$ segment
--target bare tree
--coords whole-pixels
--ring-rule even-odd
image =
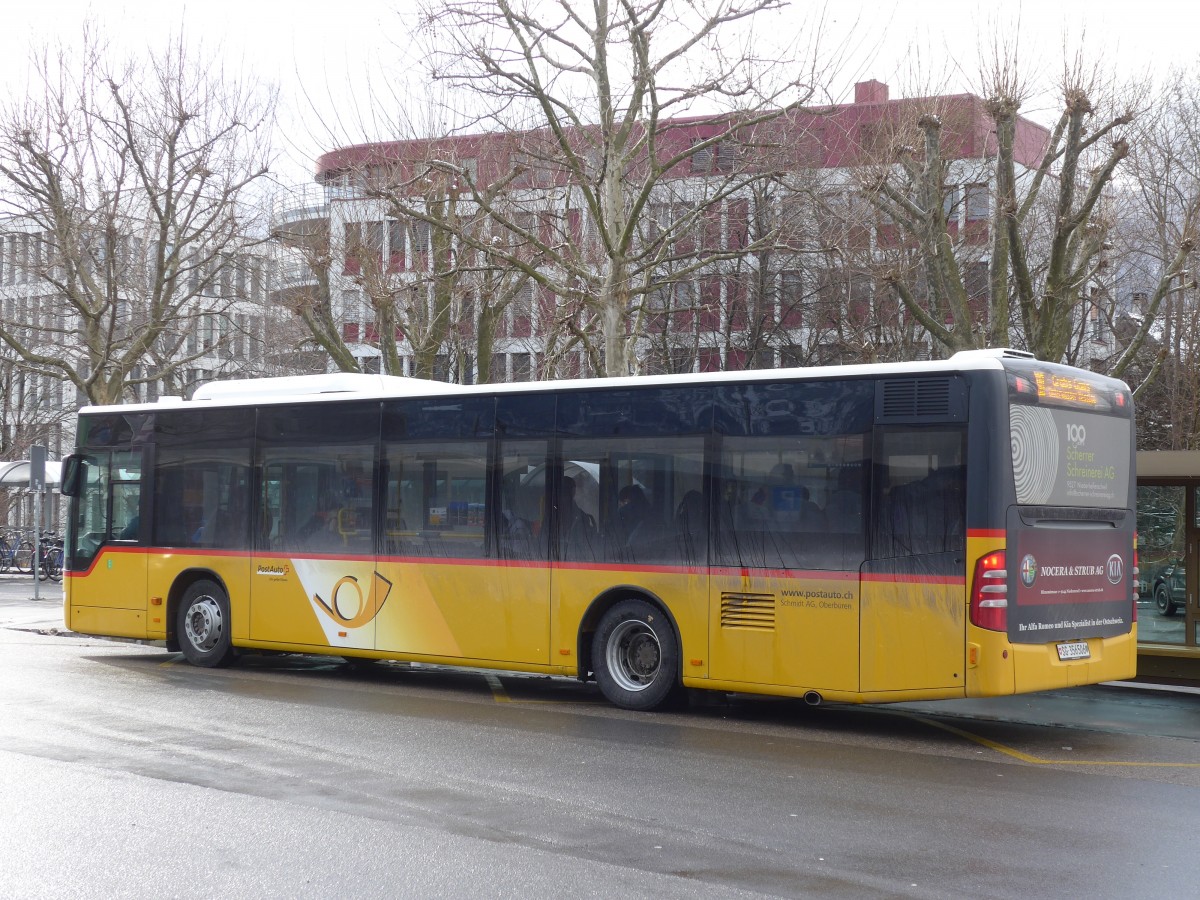
[[[745,148],[761,140],[764,125],[814,94],[812,69],[730,51],[720,38],[727,30],[781,6],[780,0],[721,0],[680,6],[649,0],[589,4],[522,2],[518,0],[470,0],[429,7],[425,25],[435,44],[434,75],[472,92],[485,112],[476,124],[514,136],[509,169],[490,175],[506,187],[507,208],[494,202],[494,182],[449,161],[439,165],[469,189],[471,201],[513,235],[525,253],[511,253],[494,244],[474,248],[519,271],[557,298],[567,312],[560,321],[567,339],[585,349],[592,366],[613,376],[638,371],[636,347],[654,310],[646,299],[660,294],[665,273],[682,280],[720,259],[737,257],[748,248],[710,247],[702,252],[686,237],[704,231],[705,222],[727,214],[727,203],[765,173],[744,163]],[[537,223],[542,213],[577,223],[569,241],[548,241]],[[421,203],[413,203],[410,183],[387,185],[392,200],[414,218],[430,218]],[[789,73],[769,86],[767,72]]]
[[[1194,72],[1175,71],[1135,123],[1126,170],[1119,184],[1116,222],[1110,233],[1104,289],[1092,316],[1115,332],[1121,342],[1112,369],[1137,387],[1140,442],[1148,449],[1193,449],[1200,438],[1200,292],[1197,288],[1200,212],[1200,88]]]
[[[446,150],[434,141],[404,159],[378,157],[337,172],[325,190],[338,201],[323,201],[320,211],[308,210],[302,203],[280,216],[273,233],[289,262],[283,271],[298,273],[280,293],[282,304],[303,322],[307,335],[304,343],[320,347],[340,371],[360,371],[363,359],[376,358],[385,374],[405,374],[400,341],[406,342],[412,354],[412,372],[416,377],[488,381],[495,338],[505,327],[505,311],[529,283],[524,272],[495,264],[485,248],[502,247],[504,253],[528,259],[510,231],[499,226],[467,198],[445,171],[421,163],[430,153],[444,161]],[[411,192],[399,203],[387,186],[404,181]],[[503,207],[502,195],[493,190],[492,206]],[[342,198],[340,185],[353,185]]]
[[[1138,113],[1140,96],[1135,89],[1122,94],[1107,86],[1096,70],[1088,70],[1077,57],[1065,70],[1061,84],[1062,112],[1040,149],[1031,147],[1035,133],[1018,114],[1028,92],[1014,56],[1000,49],[984,79],[983,110],[994,134],[994,145],[977,161],[976,196],[961,197],[944,155],[948,117],[955,109],[930,105],[916,121],[897,131],[888,163],[864,173],[863,194],[919,248],[920,268],[892,271],[887,278],[908,313],[930,334],[935,344],[947,350],[1018,344],[1043,359],[1075,361],[1081,319],[1085,318],[1107,257],[1115,174],[1130,152],[1130,127]],[[986,254],[978,231],[972,237],[971,220],[981,221],[980,208],[987,215]],[[961,199],[967,212],[962,228],[953,210]],[[962,122],[948,129],[961,134]]]
[[[0,114],[0,202],[5,212],[5,284],[10,301],[0,322],[0,338],[26,369],[68,381],[92,403],[118,403],[142,382],[178,379],[181,370],[213,352],[216,342],[237,340],[249,327],[236,315],[234,301],[262,289],[262,274],[247,256],[257,242],[249,192],[267,171],[269,131],[274,107],[274,94],[228,76],[210,60],[194,57],[181,38],[146,59],[116,62],[90,33],[79,52],[45,50],[37,56],[34,93],[9,103]],[[213,323],[205,341],[193,337],[202,322]]]
[[[293,332],[282,323],[276,323],[289,351],[304,354],[311,348],[326,355],[320,362],[320,370],[324,370],[326,358],[341,372],[359,372],[360,366],[346,340],[339,308],[335,305],[334,290],[336,253],[331,239],[329,207],[323,196],[318,202],[310,195],[286,196],[275,198],[271,232],[277,252],[278,286],[275,297],[278,308],[289,313],[303,326]]]

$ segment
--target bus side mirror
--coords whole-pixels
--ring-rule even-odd
[[[60,489],[63,496],[76,497],[80,496],[83,482],[83,476],[85,461],[84,457],[77,455],[72,455],[63,460],[62,465],[61,485]]]

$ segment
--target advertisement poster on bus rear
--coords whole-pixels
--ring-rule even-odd
[[[1010,442],[1018,504],[1108,508],[1124,508],[1128,500],[1131,454],[1130,434],[1132,426],[1128,418],[1090,414],[1075,410],[1038,408],[1014,404],[1010,409]]]
[[[1014,510],[1009,521],[1009,637],[1017,643],[1041,643],[1060,640],[1114,636],[1129,631],[1132,613],[1131,535],[1125,529],[1064,527],[1025,527]]]

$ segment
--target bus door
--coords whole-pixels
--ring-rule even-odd
[[[97,451],[79,455],[78,493],[72,499],[73,518],[67,566],[72,573],[86,573],[85,577],[74,576],[68,579],[70,627],[81,632],[136,637],[146,637],[147,557],[144,547],[149,517],[142,485],[143,449],[115,451]]]
[[[863,568],[862,600],[861,691],[866,692],[965,688],[966,578],[965,508],[967,485],[965,461],[966,426],[947,424],[901,425],[877,428],[873,471],[870,557]]]
[[[443,396],[394,399],[383,404],[380,501],[381,547],[377,583],[391,592],[377,614],[377,650],[403,655],[499,664],[546,663],[548,579],[534,529],[542,508],[534,473],[546,462],[546,440],[506,442],[496,458],[496,400],[490,396]],[[539,429],[554,419],[551,409],[535,408],[533,418]],[[510,419],[507,430],[521,432],[521,424]]]
[[[506,663],[544,663],[546,657],[547,585],[535,533],[542,484],[529,475],[545,462],[545,441],[506,447],[501,464],[506,499],[501,503],[488,485],[490,441],[477,435],[429,440],[389,441],[385,425],[384,460],[384,530],[380,574],[392,587],[392,597],[378,614],[378,649],[402,654]],[[489,539],[489,519],[495,535]]]
[[[719,452],[715,552],[710,589],[711,677],[725,681],[842,691],[857,691],[860,594],[859,571],[864,555],[864,435],[780,435],[772,437],[749,436],[724,438]]]
[[[820,381],[732,385],[715,391],[713,522],[715,533],[709,611],[711,674],[714,679],[798,689],[852,692],[858,690],[861,595],[859,571],[864,561],[869,452],[876,383],[870,379],[833,379]]]
[[[258,517],[251,571],[250,640],[293,645],[371,650],[376,647],[376,616],[391,590],[377,579],[374,539],[373,485],[379,417],[379,404],[340,405],[317,411],[310,405],[260,410],[258,426]]]

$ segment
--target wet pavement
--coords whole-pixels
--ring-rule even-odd
[[[38,582],[35,590],[33,575],[2,574],[0,578],[0,627],[32,628],[39,630],[66,632],[63,617],[63,585],[45,581]]]
[[[1129,681],[1005,697],[901,703],[878,707],[912,714],[1054,726],[1200,740],[1200,686],[1193,682],[1161,683]],[[72,634],[63,626],[63,585],[40,581],[36,598],[32,576],[0,575],[0,627],[52,634]]]

